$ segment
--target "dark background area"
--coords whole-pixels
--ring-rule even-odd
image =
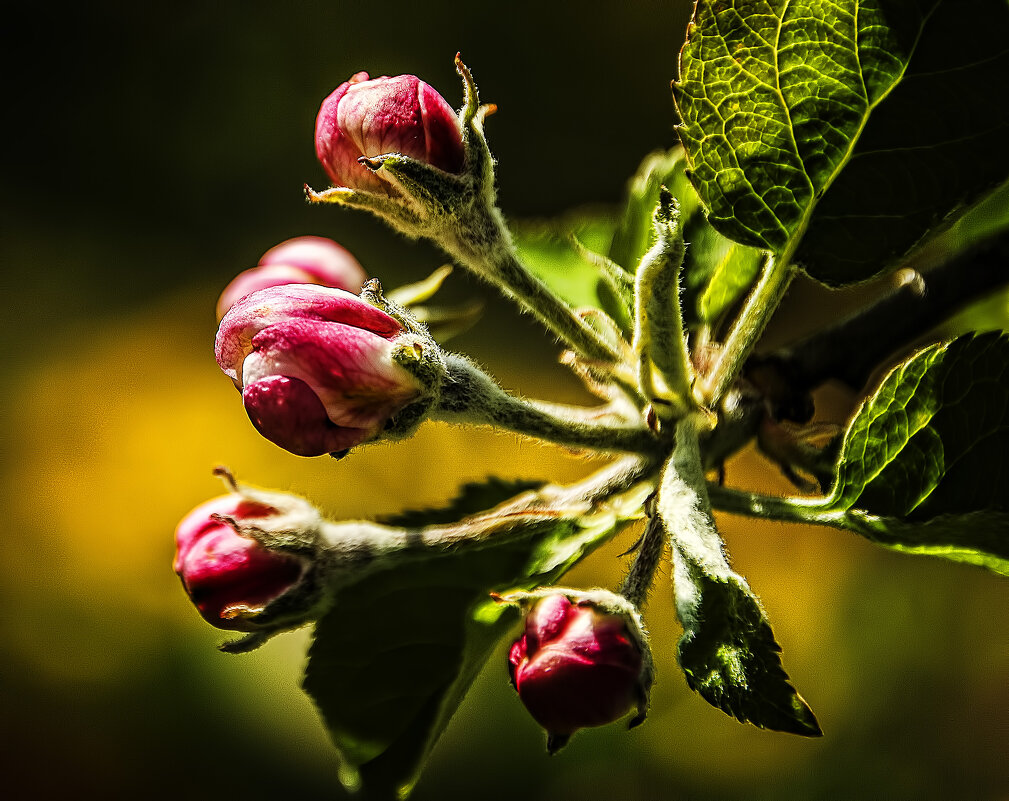
[[[252,655],[234,658],[214,651],[222,637],[199,620],[171,574],[172,529],[189,508],[221,490],[209,468],[223,461],[249,482],[304,493],[336,517],[366,516],[436,502],[461,481],[492,473],[569,481],[586,471],[582,460],[511,437],[432,426],[406,444],[368,448],[342,462],[298,459],[260,440],[212,358],[213,302],[228,280],[281,240],[301,234],[331,235],[388,286],[420,278],[443,261],[431,246],[407,242],[361,214],[305,205],[301,184],[325,185],[311,140],[321,99],[354,72],[419,74],[456,106],[462,97],[451,59],[460,50],[487,101],[499,105],[487,129],[499,166],[500,204],[511,217],[549,216],[583,204],[617,204],[641,156],[676,142],[669,90],[690,8],[688,2],[439,3],[225,2],[170,6],[110,3],[18,11],[4,27],[6,140],[0,186],[4,366],[0,383],[5,529],[0,541],[0,784],[16,798],[340,798],[336,757],[312,707],[297,688],[307,634],[284,635]],[[619,725],[579,735],[559,757],[546,758],[542,736],[508,689],[501,653],[493,659],[437,749],[414,798],[638,799],[1009,798],[1009,582],[976,569],[889,553],[837,532],[726,518],[722,523],[736,565],[764,601],[796,684],[818,715],[827,736],[814,742],[741,726],[688,691],[672,657],[678,632],[662,575],[648,611],[661,669],[651,718],[629,735]],[[482,323],[453,344],[483,360],[509,387],[554,400],[585,400],[538,329],[471,279],[457,273],[446,291],[450,299],[480,295],[489,305]],[[772,334],[781,340],[855,298],[798,286]],[[601,551],[565,581],[581,586],[616,583],[633,533]],[[749,452],[728,467],[730,482],[780,492],[791,490],[768,464]],[[842,419],[854,398],[834,387],[821,395],[822,414]]]

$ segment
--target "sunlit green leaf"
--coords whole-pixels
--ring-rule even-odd
[[[381,569],[335,595],[333,608],[318,622],[303,686],[317,704],[343,760],[342,782],[350,788],[361,786],[368,798],[405,797],[416,782],[426,757],[497,641],[515,624],[514,610],[493,603],[488,592],[552,583],[574,563],[617,532],[628,520],[608,508],[576,517],[546,512],[539,515],[472,518],[457,526],[491,526],[495,533],[481,543],[430,549]]]
[[[608,214],[600,212],[584,212],[554,221],[513,221],[511,225],[514,241],[521,259],[529,269],[572,307],[604,308],[600,295],[601,276],[598,268],[581,254],[571,240],[572,235],[589,250],[598,253],[606,253],[609,249],[615,224]]]
[[[892,265],[943,219],[1009,177],[1009,104],[995,101],[992,91],[1009,84],[1009,4],[1001,0],[724,0],[698,0],[673,92],[683,121],[679,133],[689,155],[692,180],[709,211],[711,224],[734,240],[791,256],[813,277],[832,285],[866,279]]]
[[[704,323],[713,324],[745,294],[758,275],[764,254],[757,249],[738,244],[721,236],[712,228],[706,225],[698,231],[690,245],[695,254],[694,265],[694,274],[701,275],[696,254],[703,253],[709,272],[703,289],[696,301],[696,309],[699,320]]]
[[[1009,573],[1009,394],[1009,337],[1001,333],[967,336],[923,349],[893,370],[854,416],[842,444],[832,491],[820,508],[829,512],[845,512],[837,523],[893,547],[979,564]]]
[[[834,509],[860,508],[878,516],[906,517],[909,521],[926,520],[940,515],[990,510],[1009,511],[1009,394],[1009,338],[998,333],[964,336],[951,342],[927,347],[894,369],[854,416],[842,445],[835,482],[828,505]]]
[[[677,582],[689,581],[695,601],[678,646],[678,656],[689,686],[713,705],[739,720],[765,728],[807,736],[817,736],[822,733],[812,711],[791,685],[781,663],[781,651],[759,602],[742,578],[734,573],[718,578],[706,575],[695,564],[676,573]]]

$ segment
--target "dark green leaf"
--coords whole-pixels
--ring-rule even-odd
[[[397,527],[419,527],[438,524],[447,524],[492,508],[517,495],[522,492],[542,486],[542,482],[519,479],[503,479],[492,475],[482,481],[465,483],[458,489],[456,497],[443,507],[403,511],[377,520],[380,524]]]
[[[892,547],[984,565],[1001,572],[1009,571],[1009,438],[1009,337],[999,333],[963,336],[949,343],[935,344],[919,352],[893,370],[855,414],[842,443],[833,489],[819,510],[844,513],[835,524],[855,530]]]
[[[904,265],[921,273],[949,261],[957,255],[973,250],[987,240],[1009,231],[1009,182],[988,195],[968,210],[951,225],[937,232],[918,248]],[[979,326],[968,326],[975,329]]]
[[[577,518],[547,514],[519,517],[481,518],[479,524],[495,527],[494,534],[480,544],[458,544],[449,548],[430,548],[404,561],[399,560],[338,592],[332,609],[318,622],[303,686],[317,704],[344,762],[341,780],[350,788],[360,785],[366,798],[405,798],[417,780],[425,759],[495,644],[515,622],[514,611],[494,603],[487,595],[491,590],[526,589],[553,582],[582,557],[616,533],[627,521],[608,510]],[[471,519],[458,527],[478,525]]]
[[[664,470],[658,493],[657,509],[670,540],[677,613],[684,630],[678,645],[678,656],[689,686],[713,705],[740,720],[756,726],[808,736],[818,736],[822,733],[810,708],[792,686],[781,664],[779,647],[759,602],[742,577],[731,570],[708,501],[696,435],[689,418],[677,424],[675,453]]]
[[[812,711],[790,684],[781,663],[781,650],[759,603],[742,578],[734,574],[721,578],[708,577],[694,570],[678,571],[677,581],[690,581],[695,599],[690,615],[684,622],[684,632],[678,644],[678,656],[689,686],[713,705],[740,720],[765,728],[807,736],[818,736],[822,733]]]
[[[689,156],[692,180],[707,208],[712,225],[735,241],[789,255],[813,277],[832,285],[866,279],[895,263],[943,219],[1009,178],[1009,104],[994,101],[993,90],[1009,83],[1009,4],[1001,0],[776,0],[698,0],[673,93],[682,118],[680,134]]]

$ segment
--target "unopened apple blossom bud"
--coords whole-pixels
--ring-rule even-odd
[[[563,746],[577,729],[609,724],[636,708],[638,712],[631,726],[643,721],[652,677],[652,667],[645,637],[637,614],[625,599],[605,591],[581,592],[554,588],[530,594],[520,593],[504,597],[506,601],[517,601],[528,609],[522,636],[512,644],[508,657],[511,679],[520,698],[532,716],[549,733],[548,748],[552,753]]]
[[[341,452],[379,436],[405,408],[428,397],[437,388],[428,386],[402,364],[438,357],[435,342],[407,333],[396,319],[346,291],[321,286],[292,284],[264,289],[240,299],[222,319],[216,341],[216,357],[221,368],[242,392],[245,407],[253,424],[266,438],[297,455],[310,456]]]
[[[449,173],[461,174],[465,161],[460,123],[456,113],[436,90],[412,74],[371,79],[367,72],[359,72],[342,84],[324,100],[317,118],[315,140],[318,159],[335,185],[382,195],[395,196],[399,193],[380,171],[376,173],[359,163],[362,157],[370,158],[391,153],[399,153]]]
[[[316,236],[304,236],[288,240],[267,251],[260,260],[258,266],[246,270],[233,279],[221,294],[217,306],[217,316],[218,322],[240,298],[264,288],[292,283],[315,284],[337,288],[357,293],[367,279],[365,271],[349,251],[330,239]]]
[[[304,560],[292,555],[271,551],[252,539],[240,535],[227,519],[242,522],[276,516],[281,512],[274,507],[233,492],[209,501],[197,507],[180,522],[175,534],[177,549],[174,565],[188,595],[206,621],[219,628],[236,631],[254,632],[261,628],[256,618],[268,605],[286,593],[299,582],[307,566]]]

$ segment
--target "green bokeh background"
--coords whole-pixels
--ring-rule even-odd
[[[491,474],[573,481],[589,467],[578,457],[510,436],[429,426],[410,442],[366,449],[343,461],[297,459],[258,438],[212,358],[213,302],[227,281],[279,241],[300,234],[332,235],[388,286],[417,279],[442,262],[432,247],[405,242],[362,214],[305,206],[301,183],[325,184],[311,142],[320,99],[354,71],[420,74],[456,105],[461,97],[451,58],[461,50],[488,101],[500,106],[487,128],[499,165],[500,203],[513,218],[552,215],[582,204],[616,204],[627,177],[646,152],[675,143],[669,86],[689,12],[689,2],[521,2],[479,4],[217,2],[174,6],[112,3],[18,12],[5,27],[7,137],[0,192],[3,226],[2,506],[7,521],[0,543],[0,785],[15,798],[341,798],[336,759],[313,707],[297,688],[307,633],[286,634],[248,657],[228,657],[213,649],[222,636],[197,618],[171,570],[173,525],[193,506],[221,490],[209,470],[223,461],[244,480],[306,494],[336,518],[371,515],[438,502],[461,481]],[[542,736],[508,688],[502,652],[490,664],[439,745],[415,799],[1009,799],[1009,582],[968,567],[892,554],[837,532],[726,518],[721,522],[737,567],[765,602],[792,677],[818,715],[827,736],[813,741],[742,727],[689,692],[671,657],[678,633],[664,573],[647,612],[661,669],[649,723],[629,734],[617,726],[581,734],[556,758],[546,758]],[[489,305],[481,325],[455,342],[519,391],[556,400],[586,401],[537,328],[466,276],[455,275],[448,299],[482,296]],[[798,285],[768,337],[782,342],[858,299]],[[613,585],[632,531],[575,570],[569,583]],[[731,483],[781,492],[789,488],[762,459],[748,452],[728,466]],[[854,398],[835,386],[820,397],[823,417],[843,418]],[[964,320],[1005,321],[1003,297]]]

